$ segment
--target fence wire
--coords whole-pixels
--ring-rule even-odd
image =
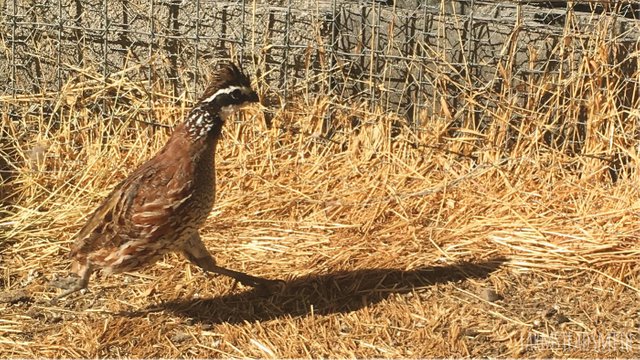
[[[413,123],[424,114],[437,113],[444,103],[458,108],[458,94],[500,86],[559,71],[567,60],[556,49],[568,36],[590,36],[606,19],[611,41],[621,44],[630,54],[637,47],[639,10],[638,1],[492,1],[394,0],[352,1],[323,0],[309,1],[287,0],[274,1],[80,0],[4,0],[1,4],[0,79],[0,94],[12,96],[59,91],[66,82],[84,72],[93,70],[107,78],[126,69],[137,68],[126,75],[147,82],[150,88],[159,82],[170,86],[176,95],[184,92],[193,97],[206,85],[204,79],[216,62],[230,59],[237,61],[261,80],[261,90],[275,105],[282,106],[299,94],[319,94],[331,96],[337,105],[365,101],[371,106],[399,113]],[[507,70],[508,78],[500,75]]]

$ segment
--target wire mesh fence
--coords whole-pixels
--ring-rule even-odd
[[[124,71],[133,80],[146,82],[150,88],[159,82],[169,86],[176,96],[185,93],[191,98],[205,86],[205,78],[215,63],[229,58],[239,62],[259,79],[260,91],[270,106],[284,106],[298,95],[317,94],[330,97],[339,107],[363,100],[370,106],[399,113],[415,125],[425,116],[460,109],[469,116],[482,116],[476,106],[481,103],[483,111],[491,107],[491,93],[504,93],[507,86],[514,91],[531,80],[568,71],[591,49],[587,43],[604,27],[608,42],[620,48],[613,56],[633,57],[639,33],[637,18],[639,6],[637,1],[445,1],[441,0],[351,1],[324,0],[308,1],[284,0],[277,1],[77,0],[4,0],[2,4],[0,67],[0,94],[11,96],[59,91],[66,82],[89,71],[101,74],[106,79]],[[630,76],[629,84],[634,87],[638,83]]]

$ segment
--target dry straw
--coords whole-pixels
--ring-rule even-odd
[[[549,334],[518,308],[519,303],[496,305],[474,295],[474,283],[515,291],[516,297],[534,299],[553,288],[567,287],[554,301],[576,296],[580,283],[634,299],[638,291],[638,243],[637,110],[638,98],[628,78],[636,79],[639,72],[626,73],[616,56],[617,46],[596,37],[557,50],[568,54],[579,44],[588,55],[572,69],[504,87],[461,91],[458,109],[440,101],[418,130],[402,126],[403,120],[359,103],[340,109],[326,97],[301,96],[275,115],[269,128],[259,108],[227,124],[216,160],[219,189],[216,204],[202,236],[221,264],[261,276],[285,278],[291,282],[286,291],[269,301],[241,288],[230,293],[229,279],[207,277],[174,255],[155,266],[133,274],[94,278],[91,292],[56,308],[45,302],[55,294],[46,281],[68,270],[68,245],[88,214],[119,180],[163,145],[173,125],[182,120],[190,105],[182,98],[171,98],[160,84],[149,93],[145,85],[126,80],[133,67],[105,79],[81,68],[59,93],[2,99],[2,217],[0,221],[0,280],[5,296],[0,318],[0,357],[162,356],[237,357],[382,357],[448,355],[523,354],[523,334]],[[566,334],[598,332],[600,323],[575,320]],[[334,106],[333,133],[330,139],[322,125],[328,108]],[[600,311],[612,311],[611,302],[596,303],[585,300]],[[482,124],[474,122],[473,112],[481,111],[487,120]],[[636,54],[629,54],[622,62],[637,64]]]

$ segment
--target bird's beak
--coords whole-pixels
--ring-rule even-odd
[[[258,102],[259,104],[260,100],[258,94],[254,91],[252,91],[249,97],[249,101],[252,102]]]

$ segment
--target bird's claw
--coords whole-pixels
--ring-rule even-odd
[[[253,287],[261,294],[266,295],[271,295],[282,292],[286,286],[286,282],[278,279],[274,280],[268,279],[262,279],[260,281],[251,285]]]
[[[54,279],[49,282],[49,285],[53,287],[62,289],[67,290],[73,288],[75,288],[81,281],[82,280],[78,277],[74,276],[67,276],[69,277],[58,278]]]

